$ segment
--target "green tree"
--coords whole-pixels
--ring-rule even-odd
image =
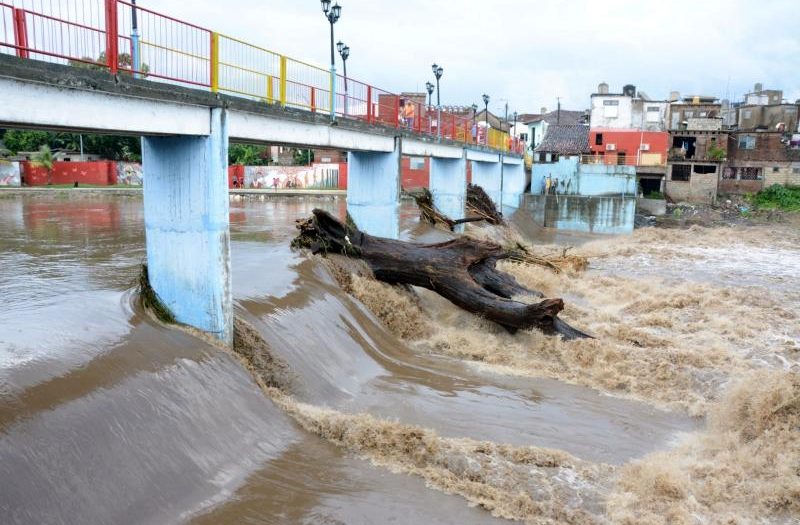
[[[12,130],[7,130],[3,136],[3,141],[7,149],[15,154],[21,151],[38,151],[43,145],[48,145],[53,134],[48,132],[42,131]]]
[[[52,172],[54,165],[54,158],[51,150],[48,145],[43,145],[37,154],[33,158],[32,162],[33,166],[46,169],[47,175],[48,185],[52,185]]]
[[[269,148],[262,146],[257,146],[245,144],[231,144],[229,147],[229,164],[232,165],[236,164],[254,166],[269,164]]]
[[[65,149],[73,151],[80,151],[81,135],[73,133],[55,133],[40,131],[14,130],[8,130],[2,136],[8,150],[16,154],[20,151],[37,151],[42,145],[47,145],[52,149]],[[141,142],[138,137],[83,134],[83,146],[84,152],[98,155],[105,159],[133,162],[141,162]]]
[[[309,165],[313,162],[314,158],[312,150],[306,149],[295,149],[293,156],[293,160],[295,165],[305,166]]]

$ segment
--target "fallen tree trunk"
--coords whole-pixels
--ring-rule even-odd
[[[377,279],[388,283],[413,285],[433,290],[461,308],[495,322],[511,330],[537,328],[548,334],[561,334],[568,339],[588,336],[558,318],[558,313],[565,307],[562,299],[552,298],[534,302],[525,302],[525,298],[542,298],[542,293],[522,286],[510,275],[496,269],[496,262],[510,256],[501,246],[464,237],[437,244],[416,244],[372,236],[345,225],[323,210],[315,209],[310,219],[299,222],[300,235],[293,241],[293,246],[308,247],[315,253],[336,253],[364,259]]]

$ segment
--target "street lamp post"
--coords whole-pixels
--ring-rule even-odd
[[[473,103],[471,107],[471,108],[473,112],[473,120],[471,132],[473,134],[472,138],[475,142],[477,138],[477,132],[476,121],[478,105]]]
[[[431,82],[427,81],[425,85],[428,95],[428,106],[426,110],[426,114],[428,115],[429,127],[429,134],[432,130],[432,125],[431,121],[430,112],[432,105],[432,96],[435,86]]]
[[[428,94],[428,105],[432,107],[432,96],[435,87],[431,82],[427,81],[425,86]]]
[[[331,120],[335,121],[336,116],[335,112],[336,90],[336,72],[335,63],[334,40],[334,25],[339,19],[341,15],[341,6],[337,3],[331,7],[331,0],[321,0],[321,4],[323,12],[330,24],[330,61],[331,59],[330,73],[331,77],[330,82],[330,104]]]
[[[440,80],[443,74],[443,68],[435,63],[432,66],[432,70],[435,76],[436,80],[437,104],[437,131],[438,139],[441,140],[441,115],[440,94],[440,90],[439,86]]]
[[[337,49],[342,59],[344,71],[344,114],[347,115],[348,111],[348,79],[346,65],[347,60],[350,54],[350,48],[341,41],[337,42]]]
[[[489,122],[488,124],[488,106],[490,99],[488,94],[481,95],[485,105],[485,125],[486,129],[485,134],[485,143],[488,147]]]
[[[514,120],[514,124],[512,129],[513,131],[513,135],[514,139],[512,143],[516,145],[517,141],[516,129],[518,113],[515,110],[513,114]]]

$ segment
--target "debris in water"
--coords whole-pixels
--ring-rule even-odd
[[[570,326],[557,316],[564,307],[563,299],[554,298],[544,299],[538,302],[521,302],[518,297],[544,297],[541,293],[521,285],[510,275],[497,269],[497,262],[511,255],[497,244],[475,240],[464,236],[439,244],[416,244],[372,236],[344,225],[324,210],[315,209],[311,218],[298,224],[300,235],[293,242],[293,246],[310,246],[314,252],[337,253],[361,258],[367,263],[377,279],[392,284],[405,284],[431,289],[467,311],[482,316],[511,330],[535,328],[549,334],[560,334],[566,339],[586,338],[590,336]]]

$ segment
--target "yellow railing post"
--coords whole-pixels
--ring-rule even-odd
[[[275,101],[274,98],[274,94],[273,81],[274,77],[271,75],[267,75],[267,102],[272,105]]]
[[[281,54],[280,61],[280,103],[282,107],[285,107],[287,103],[287,58]]]
[[[219,92],[219,34],[215,32],[211,32],[210,66],[211,69],[210,74],[210,79],[211,91],[215,93]]]

